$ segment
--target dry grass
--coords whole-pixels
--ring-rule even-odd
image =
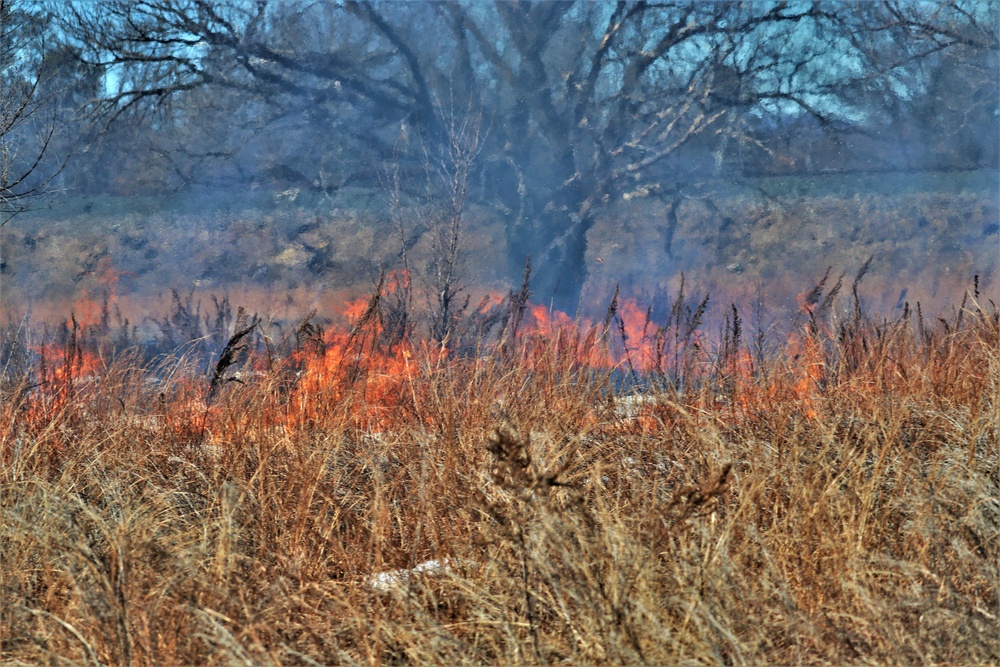
[[[830,332],[814,320],[787,351],[753,358],[738,339],[699,367],[706,369],[682,391],[671,385],[640,399],[620,396],[621,373],[585,365],[564,336],[525,334],[496,353],[454,358],[415,345],[392,355],[359,335],[272,352],[269,369],[226,383],[183,354],[150,364],[120,353],[88,375],[50,369],[41,387],[38,372],[6,375],[0,413],[0,664],[702,664],[987,663],[1000,661],[1000,325],[997,314],[968,300],[959,317],[921,325],[915,317],[877,325],[859,315]],[[388,592],[370,585],[372,574],[448,558],[449,566],[407,578]],[[333,350],[349,361],[310,371]],[[367,354],[363,368],[351,353]]]

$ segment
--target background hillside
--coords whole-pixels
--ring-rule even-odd
[[[865,177],[770,178],[717,193],[713,200],[687,202],[677,209],[673,226],[667,205],[647,198],[618,203],[596,222],[589,235],[583,309],[593,315],[605,308],[617,283],[623,295],[655,308],[677,292],[682,271],[690,293],[710,293],[716,306],[734,301],[748,310],[759,302],[774,316],[797,311],[795,297],[821,278],[827,267],[851,277],[872,256],[861,294],[869,308],[892,317],[907,301],[930,312],[955,305],[979,275],[980,292],[996,301],[1000,256],[1000,215],[996,172],[934,173],[879,186]],[[59,201],[49,209],[26,214],[3,231],[2,301],[11,318],[32,310],[37,317],[62,320],[82,296],[98,299],[107,290],[133,324],[169,306],[172,290],[202,298],[225,295],[252,310],[287,319],[316,308],[324,318],[338,315],[346,301],[371,291],[380,271],[402,269],[401,239],[384,191],[355,189],[330,197],[277,197],[267,194],[214,199],[111,197]],[[501,217],[481,207],[471,207],[465,218],[458,277],[461,286],[476,300],[489,291],[504,293],[511,287],[500,259],[505,244]],[[433,255],[433,234],[420,207],[415,205],[401,212],[415,286],[427,288]]]

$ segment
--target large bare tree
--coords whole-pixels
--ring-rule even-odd
[[[916,48],[916,40],[944,51],[970,41],[995,50],[994,9],[984,11],[964,2],[855,4],[819,2],[655,2],[632,0],[611,3],[532,1],[399,3],[370,1],[324,2],[247,0],[105,0],[54,5],[65,31],[118,88],[95,106],[109,120],[124,114],[159,114],[158,127],[189,124],[197,115],[184,101],[215,100],[219,116],[234,119],[237,128],[189,143],[184,149],[205,158],[236,158],[239,148],[258,161],[243,164],[318,188],[334,187],[386,157],[416,164],[429,143],[448,144],[448,121],[458,110],[473,109],[490,129],[479,155],[471,196],[501,212],[505,218],[508,274],[514,279],[531,256],[537,296],[567,310],[575,308],[586,277],[586,238],[602,208],[618,199],[644,196],[679,197],[690,183],[713,173],[734,152],[751,145],[764,154],[777,150],[762,140],[761,128],[790,116],[808,117],[830,132],[868,116],[876,93],[913,96],[919,83],[905,91],[891,79],[933,52]]]

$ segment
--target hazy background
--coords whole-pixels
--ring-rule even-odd
[[[891,316],[920,301],[927,309],[957,304],[978,276],[981,298],[996,298],[1000,258],[998,6],[996,2],[665,2],[300,2],[165,0],[154,5],[124,1],[38,2],[4,0],[0,14],[0,126],[2,130],[0,296],[9,317],[27,311],[64,318],[81,297],[110,290],[134,319],[170,297],[170,289],[198,296],[227,293],[255,308],[337,312],[345,299],[371,288],[381,270],[409,269],[440,329],[463,314],[464,299],[518,287],[529,257],[533,299],[573,313],[600,313],[619,284],[623,294],[662,310],[684,281],[689,294],[711,293],[713,302],[788,308],[831,267],[848,282],[872,258],[861,289],[869,307]]]

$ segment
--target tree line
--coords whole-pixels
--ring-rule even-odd
[[[24,204],[24,195],[54,183],[70,192],[127,194],[175,192],[216,186],[309,190],[327,194],[349,185],[378,186],[390,164],[401,188],[428,197],[427,164],[452,188],[460,177],[462,195],[499,213],[506,229],[506,269],[515,281],[528,258],[539,268],[532,287],[547,301],[572,311],[586,277],[586,234],[600,214],[616,202],[641,197],[661,198],[673,214],[685,198],[699,197],[718,180],[735,183],[767,175],[995,168],[999,165],[998,96],[998,3],[961,0],[842,2],[565,1],[325,2],[251,0],[55,1],[0,0],[3,46],[0,56],[3,204],[7,215]]]

